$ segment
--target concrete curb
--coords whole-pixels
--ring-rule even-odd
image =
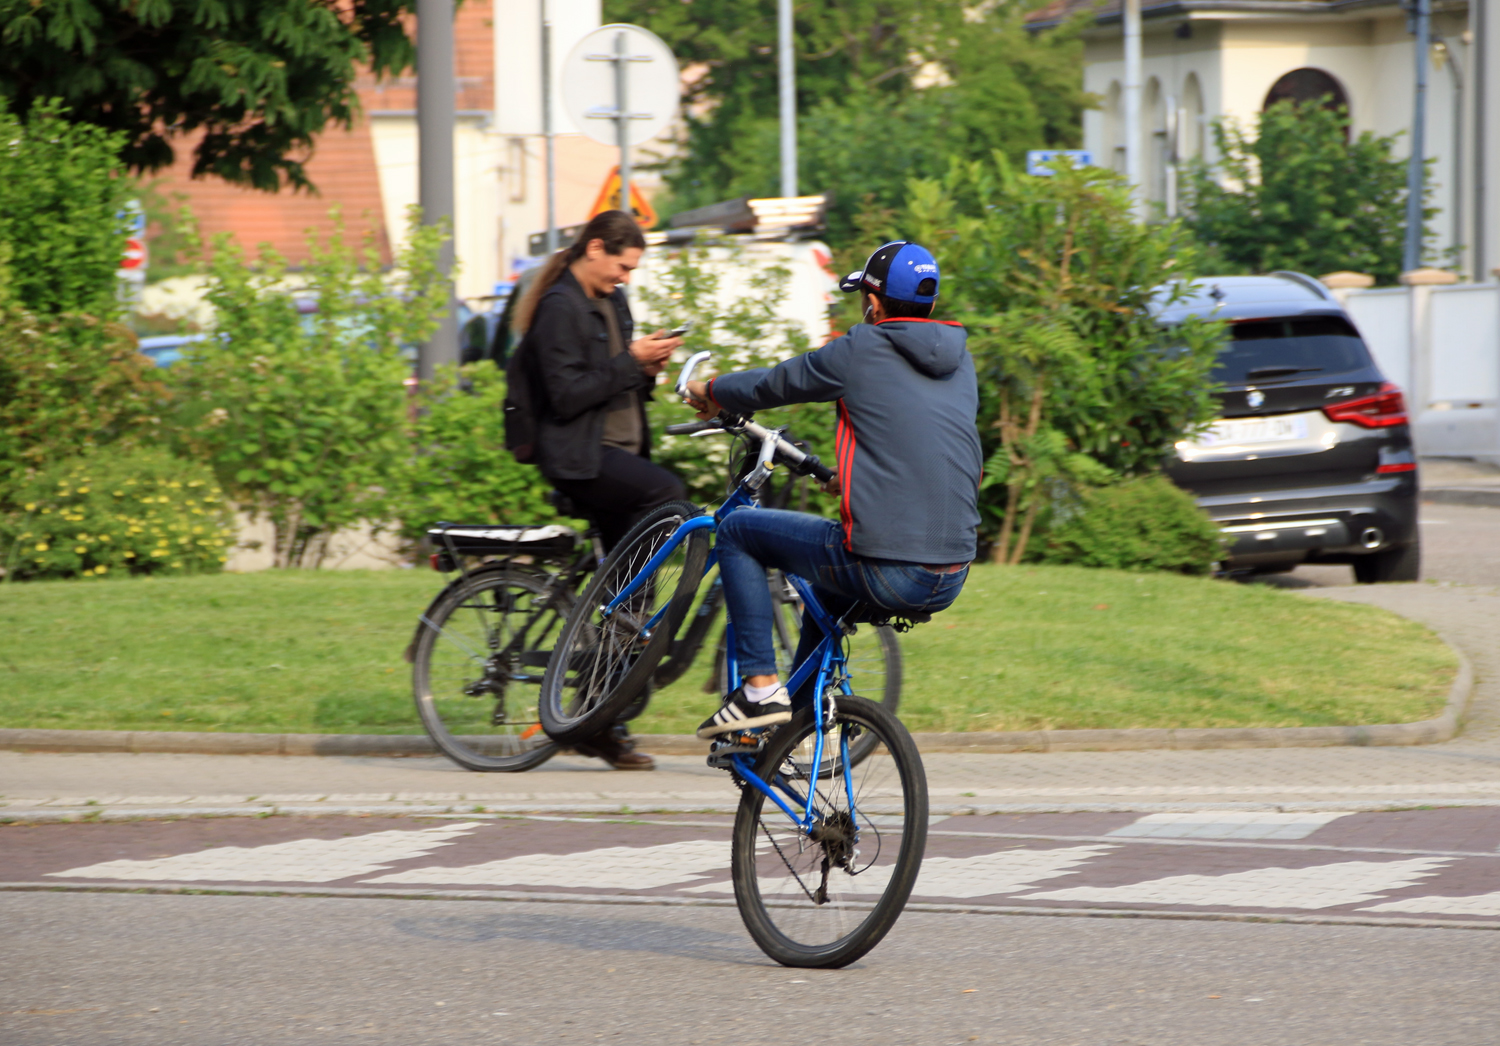
[[[1459,666],[1443,712],[1433,719],[1407,723],[1351,726],[1268,728],[1122,729],[954,733],[917,733],[912,736],[921,752],[993,754],[1027,752],[1224,749],[1353,746],[1399,746],[1439,743],[1458,735],[1473,688],[1473,668],[1468,658],[1454,643],[1440,636],[1458,658]],[[329,735],[15,729],[0,729],[0,749],[36,752],[196,753],[201,754],[359,756],[366,757],[431,756],[438,751],[426,735]],[[691,735],[636,735],[643,751],[664,754],[706,754],[707,743]]]
[[[1500,507],[1500,488],[1486,487],[1451,487],[1443,488],[1423,489],[1420,494],[1421,499],[1428,502],[1493,507]]]
[[[726,908],[737,905],[733,898],[650,896],[619,894],[559,894],[539,892],[296,886],[249,887],[224,884],[0,882],[0,892],[35,893],[108,893],[112,894],[330,898],[603,905],[629,907]],[[909,902],[903,911],[937,914],[1145,919],[1315,925],[1484,930],[1500,930],[1500,921],[1364,916],[1326,915],[1133,909],[1032,907],[1016,905],[993,905]]]

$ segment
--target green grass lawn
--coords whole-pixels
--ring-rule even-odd
[[[901,714],[911,730],[944,731],[1133,727],[1299,726],[1413,721],[1439,712],[1456,668],[1453,654],[1425,628],[1375,608],[1310,599],[1280,590],[1199,579],[1067,568],[980,566],[953,608],[901,639],[906,662]],[[272,572],[244,575],[0,585],[0,726],[276,732],[419,733],[403,653],[418,614],[442,582],[432,571]],[[693,670],[659,695],[633,728],[642,733],[689,733],[715,705],[700,689],[710,670],[708,651]]]

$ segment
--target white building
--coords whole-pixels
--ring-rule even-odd
[[[1252,129],[1255,115],[1279,97],[1309,99],[1332,93],[1348,106],[1354,134],[1368,130],[1385,136],[1406,130],[1396,147],[1405,156],[1414,112],[1415,46],[1403,8],[1394,0],[1143,0],[1142,81],[1143,187],[1147,198],[1167,213],[1174,212],[1177,164],[1212,152],[1211,121],[1227,116]],[[1425,154],[1435,159],[1433,204],[1441,209],[1433,224],[1438,250],[1460,246],[1460,271],[1469,279],[1486,279],[1500,263],[1500,71],[1500,0],[1435,0],[1433,8]],[[1085,88],[1100,97],[1100,108],[1084,114],[1084,146],[1123,171],[1124,135],[1120,94],[1124,73],[1120,0],[1102,5],[1085,35]],[[1032,24],[1050,25],[1089,5],[1079,0],[1062,0]]]

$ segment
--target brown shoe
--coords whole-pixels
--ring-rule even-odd
[[[647,754],[636,750],[634,741],[622,727],[618,725],[607,732],[592,738],[587,742],[574,744],[574,751],[587,757],[602,759],[616,770],[633,771],[649,771],[655,769],[654,759]]]

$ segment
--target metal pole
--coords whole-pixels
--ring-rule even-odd
[[[795,77],[792,0],[778,0],[778,50],[780,145],[780,195],[785,198],[796,197],[798,193],[798,172]]]
[[[1145,201],[1142,183],[1141,98],[1142,59],[1141,44],[1141,0],[1125,0],[1123,26],[1124,60],[1124,79],[1122,91],[1125,158],[1125,176],[1129,185],[1137,219],[1145,219]]]
[[[1402,267],[1405,272],[1421,267],[1423,236],[1423,214],[1426,99],[1430,38],[1430,0],[1415,0],[1416,66],[1415,103],[1407,177],[1406,225]]]
[[[615,72],[617,132],[620,155],[619,168],[620,190],[620,210],[631,213],[630,196],[631,166],[630,168],[628,93],[627,89],[628,37],[626,32],[622,30],[615,35]]]
[[[558,235],[556,223],[556,191],[555,138],[552,123],[551,26],[546,10],[546,0],[540,0],[542,25],[541,30],[542,118],[545,158],[545,183],[546,230],[545,249],[549,255],[558,249]]]
[[[453,232],[455,227],[454,143],[456,86],[454,68],[454,0],[417,0],[417,114],[419,141],[419,201],[424,226],[446,223],[449,235],[439,249],[438,268],[445,278],[450,277],[454,266]],[[450,303],[432,337],[419,348],[418,379],[425,382],[434,378],[438,364],[458,361],[458,333],[450,283]]]
[[[1474,180],[1471,238],[1472,246],[1472,278],[1476,283],[1488,278],[1486,242],[1487,229],[1486,166],[1493,135],[1486,131],[1485,121],[1490,113],[1486,94],[1490,87],[1490,78],[1486,67],[1488,59],[1493,55],[1488,37],[1492,12],[1490,5],[1496,0],[1478,0],[1472,8],[1474,42],[1472,83]]]

